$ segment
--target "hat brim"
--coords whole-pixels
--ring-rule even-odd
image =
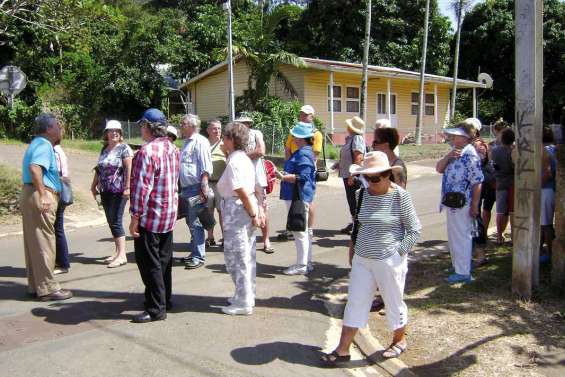
[[[291,128],[290,134],[291,132],[291,135],[297,138],[299,138],[303,139],[313,137],[313,133],[308,135],[295,133]]]
[[[390,170],[400,170],[403,168],[400,166],[393,166],[377,167],[364,169],[362,166],[356,164],[352,164],[349,169],[349,173],[352,175],[369,174],[376,174],[384,172]]]
[[[445,128],[443,131],[444,134],[456,136],[462,136],[470,139],[471,137],[466,131],[461,128]]]
[[[122,131],[122,128],[114,127],[106,127],[105,129],[104,127],[104,132],[111,130],[115,130]]]
[[[354,133],[358,134],[362,134],[364,133],[364,129],[359,129],[354,126],[351,121],[351,119],[346,119],[346,124],[350,130],[351,129]]]

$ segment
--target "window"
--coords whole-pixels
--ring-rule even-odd
[[[386,114],[386,94],[380,93],[378,93],[377,96],[377,113],[380,114]]]
[[[341,112],[341,96],[342,98],[341,91],[341,86],[333,86],[333,111],[336,112]],[[330,94],[330,86],[328,86],[328,93],[327,91],[328,99],[328,111],[330,111],[330,98],[329,100]]]
[[[435,95],[432,93],[425,93],[425,116],[431,116],[435,115]],[[413,92],[411,94],[411,115],[418,115],[419,101],[419,93]]]
[[[360,108],[360,93],[359,88],[355,87],[347,87],[347,92],[346,111],[349,112],[354,113],[358,113]]]

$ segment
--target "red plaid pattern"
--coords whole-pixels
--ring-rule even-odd
[[[179,167],[180,157],[178,149],[165,137],[160,137],[142,146],[135,156],[133,162],[130,190],[130,214],[140,216],[140,226],[153,233],[167,233],[173,229],[177,218],[178,196],[177,188],[179,176]]]

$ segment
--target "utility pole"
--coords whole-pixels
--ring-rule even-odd
[[[515,164],[515,200],[514,220],[512,225],[513,242],[512,291],[525,299],[531,299],[532,288],[539,284],[540,204],[542,153],[543,99],[543,0],[515,0],[515,86],[516,108],[515,112],[517,160]]]
[[[454,119],[456,104],[457,82],[458,73],[459,55],[460,43],[462,20],[462,11],[464,0],[458,0],[457,11],[457,28],[456,41],[454,61],[454,68],[452,89],[450,121]],[[473,112],[475,111],[473,108]]]
[[[419,103],[417,121],[416,129],[415,133],[416,145],[421,145],[421,135],[423,126],[424,118],[425,97],[424,93],[425,75],[425,71],[427,51],[427,47],[429,23],[429,18],[430,0],[426,0],[426,5],[424,26],[423,45],[422,49],[421,66],[420,76],[419,99]]]
[[[367,123],[367,104],[368,68],[369,52],[370,40],[371,18],[371,0],[367,0],[367,9],[365,29],[365,39],[363,61],[363,67],[361,87],[360,100],[360,117]],[[365,133],[368,127],[365,127]],[[330,89],[333,91],[333,88]]]
[[[232,21],[231,4],[231,0],[227,0],[223,8],[227,10],[227,29],[228,51],[228,80],[229,84],[228,103],[228,107],[229,118],[230,122],[233,122],[235,118],[234,88],[233,79],[233,68],[232,35]]]

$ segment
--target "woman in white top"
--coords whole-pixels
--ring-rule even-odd
[[[260,186],[256,184],[255,170],[251,160],[245,152],[249,137],[249,131],[247,127],[240,123],[227,124],[223,138],[223,148],[227,156],[227,165],[217,184],[218,192],[222,198],[221,211],[224,239],[224,256],[227,270],[235,284],[235,293],[228,301],[230,305],[222,308],[223,312],[230,315],[251,315],[255,304],[256,246],[254,233],[256,227],[262,227],[264,220],[261,203],[256,199],[262,200],[263,195],[255,195]]]

